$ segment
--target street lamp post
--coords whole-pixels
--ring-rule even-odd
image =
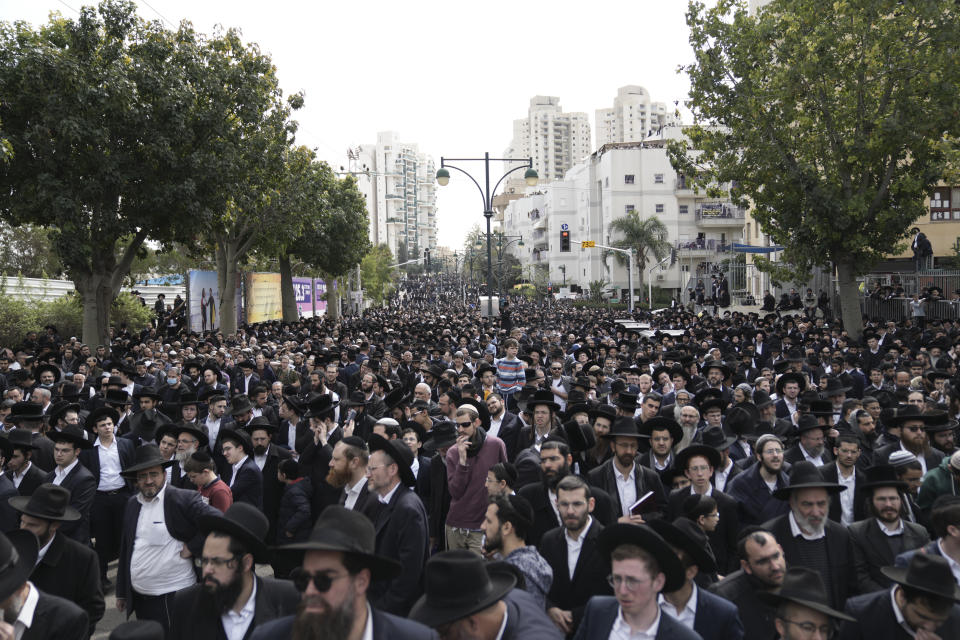
[[[458,170],[472,180],[480,192],[483,200],[484,210],[483,214],[486,219],[487,261],[487,282],[488,304],[487,315],[492,317],[492,292],[493,288],[492,267],[491,221],[494,214],[492,202],[493,195],[500,184],[508,175],[518,170],[526,168],[524,175],[527,185],[534,186],[538,183],[538,175],[533,166],[531,156],[525,159],[511,158],[491,158],[486,151],[483,158],[441,158],[441,168],[437,171],[436,180],[440,186],[445,186],[449,183],[450,175],[448,168]],[[521,162],[524,163],[506,172],[498,181],[491,191],[490,186],[490,168],[489,164],[491,160],[509,162]],[[485,188],[481,186],[471,174],[448,162],[468,162],[484,162]]]
[[[497,242],[497,246],[498,262],[500,267],[499,290],[499,294],[502,299],[503,295],[503,282],[505,278],[504,271],[505,264],[504,257],[504,251],[512,245],[515,241],[518,247],[524,247],[524,244],[522,235],[505,235],[499,232]],[[505,239],[507,242],[503,243]]]

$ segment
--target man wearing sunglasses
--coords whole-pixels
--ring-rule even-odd
[[[437,640],[437,634],[422,624],[380,611],[369,604],[367,594],[372,582],[395,579],[403,569],[400,562],[375,554],[375,528],[367,517],[338,505],[326,507],[318,518],[308,541],[278,548],[279,553],[304,553],[302,565],[290,575],[294,585],[302,596],[295,615],[283,617],[256,628],[250,640],[285,640],[293,637],[389,640]]]
[[[224,514],[217,516],[203,516],[198,519],[198,526],[206,535],[201,556],[196,558],[201,578],[201,583],[179,591],[175,596],[170,637],[185,640],[224,637],[229,639],[247,637],[253,629],[276,618],[294,614],[299,600],[299,593],[290,581],[258,577],[255,572],[255,563],[269,563],[270,555],[265,542],[270,524],[267,518],[260,510],[246,503],[234,503]]]

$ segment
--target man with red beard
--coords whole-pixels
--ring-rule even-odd
[[[362,513],[369,497],[368,482],[366,475],[369,458],[369,451],[365,442],[357,436],[350,436],[344,438],[334,446],[326,480],[329,485],[335,488],[341,489],[339,503],[349,509]]]
[[[375,554],[375,531],[372,523],[363,514],[332,504],[322,512],[315,525],[309,541],[281,547],[280,552],[293,551],[305,552],[303,563],[291,576],[294,585],[302,594],[296,614],[275,620],[256,629],[250,640],[360,640],[366,638],[377,640],[436,640],[436,633],[424,625],[374,609],[367,600],[367,591],[373,581],[395,578],[403,569],[398,562]]]
[[[249,632],[264,623],[294,613],[298,602],[298,592],[289,581],[257,577],[254,563],[269,563],[269,551],[265,543],[270,523],[261,511],[246,503],[235,503],[221,516],[202,516],[198,521],[199,528],[207,533],[201,557],[196,559],[201,570],[201,583],[179,591],[175,597],[170,638],[204,640],[217,637],[236,638],[248,637]]]

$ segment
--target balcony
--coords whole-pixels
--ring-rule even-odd
[[[696,221],[698,225],[703,226],[732,227],[738,227],[743,226],[745,217],[745,209],[728,203],[708,203],[697,206],[695,210]]]
[[[707,257],[714,256],[719,253],[724,253],[730,251],[731,247],[730,243],[721,243],[721,240],[714,239],[699,238],[695,240],[678,242],[676,246],[678,252],[678,256],[688,258]]]

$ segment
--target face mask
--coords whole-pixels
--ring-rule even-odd
[[[167,380],[167,384],[172,386],[173,385],[177,383],[177,378],[172,378],[168,377]]]

